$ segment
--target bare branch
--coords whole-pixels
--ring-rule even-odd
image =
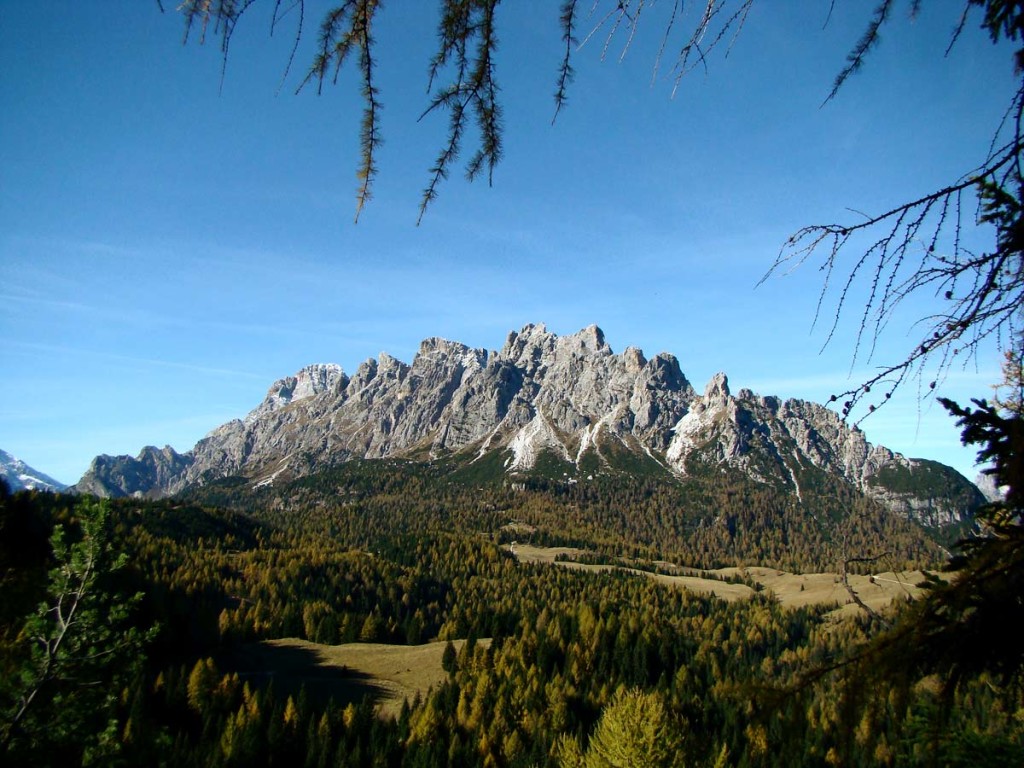
[[[448,111],[449,134],[430,171],[431,177],[421,199],[418,222],[459,156],[468,121],[473,120],[479,132],[478,146],[466,166],[466,177],[472,181],[486,169],[489,182],[502,154],[502,113],[495,74],[496,28],[494,21],[498,0],[441,0],[438,47],[428,67],[428,93],[444,71],[452,75],[449,84],[435,91],[424,113]],[[364,108],[361,121],[356,220],[371,195],[377,171],[377,152],[382,143],[380,94],[375,79],[376,60],[371,25],[380,0],[335,0],[322,17],[309,66],[295,92],[315,82],[320,95],[326,82],[336,83],[349,54],[357,54]],[[580,44],[577,35],[581,0],[561,0],[559,21],[564,45],[556,79],[554,121],[566,104],[574,73],[572,54],[600,31],[606,31],[602,58],[621,30],[626,35],[618,58],[623,59],[630,49],[655,4],[649,0],[615,0],[602,9],[603,15]],[[731,36],[729,48],[742,28],[754,0],[704,0],[676,56],[673,96],[682,77],[695,65],[707,68],[709,56],[724,39]],[[221,83],[223,87],[232,37],[240,19],[258,0],[182,0],[178,8],[184,19],[184,42],[197,30],[200,45],[205,42],[207,31],[219,37],[222,51]],[[289,13],[297,12],[295,32],[278,88],[283,88],[298,54],[305,28],[307,0],[268,0],[271,36]],[[683,0],[673,0],[652,73],[652,82],[657,76],[665,49],[685,12]],[[594,14],[605,0],[595,0],[590,13]]]
[[[379,7],[379,0],[347,0],[326,15],[322,23],[318,40],[318,51],[305,77],[296,90],[301,91],[306,85],[315,80],[318,94],[322,94],[323,84],[333,69],[332,82],[336,83],[342,67],[351,53],[357,52],[362,84],[361,90],[364,106],[360,130],[360,162],[357,172],[358,186],[356,196],[357,203],[355,217],[356,222],[364,206],[371,198],[373,182],[377,172],[376,154],[383,141],[381,134],[379,114],[382,108],[374,78],[374,44],[372,29],[374,15]]]
[[[376,7],[376,2],[367,2],[362,8],[355,25],[360,42],[360,66],[363,76],[363,87],[362,92],[365,105],[361,127],[361,139],[362,161],[357,174],[360,184],[357,194],[357,206],[355,217],[356,222],[364,206],[371,196],[372,185],[377,173],[376,152],[382,143],[378,114],[381,108],[376,87],[373,80],[374,63],[372,56],[373,40],[370,29],[373,13]]]
[[[742,29],[754,0],[744,0],[737,9],[722,25],[710,44],[702,47],[703,40],[709,31],[712,21],[724,8],[726,4],[725,0],[707,0],[704,14],[687,43],[683,46],[678,55],[675,68],[676,74],[672,94],[674,98],[683,77],[694,67],[687,65],[691,54],[696,52],[700,63],[706,68],[706,59],[729,32],[733,31],[733,41]]]
[[[564,0],[561,9],[559,22],[562,32],[562,39],[565,47],[563,58],[559,68],[559,74],[554,98],[556,107],[552,120],[552,124],[556,121],[558,114],[567,101],[567,93],[569,84],[573,81],[575,73],[571,63],[571,56],[572,50],[578,43],[575,34],[575,28],[578,0]]]
[[[1012,134],[992,151],[984,164],[955,183],[887,211],[852,224],[816,225],[802,228],[787,240],[763,281],[787,265],[798,265],[821,253],[819,268],[825,274],[815,313],[815,323],[821,318],[836,270],[847,274],[836,302],[825,346],[831,342],[856,285],[863,284],[865,290],[853,354],[854,363],[862,353],[862,344],[868,344],[867,360],[872,360],[876,343],[899,307],[913,296],[930,294],[947,303],[942,311],[921,319],[922,334],[914,349],[898,362],[884,366],[868,380],[830,398],[840,402],[845,417],[879,385],[883,396],[868,404],[867,414],[886,402],[911,373],[922,374],[928,361],[935,362],[935,373],[926,389],[931,393],[956,360],[970,360],[986,339],[1013,338],[1016,327],[1021,326],[1024,303],[1024,223],[1023,184],[1020,169],[1023,147],[1019,117],[1024,106],[1024,86],[1015,96],[998,132]],[[995,226],[997,243],[991,252],[976,254],[962,246],[963,195],[972,190],[977,194],[980,206],[976,224]],[[852,237],[877,231],[881,232],[851,264],[842,266]],[[940,252],[942,242],[949,242],[949,251]]]
[[[827,102],[834,98],[847,79],[861,68],[868,53],[880,41],[880,28],[888,19],[894,0],[883,0],[875,9],[867,29],[847,58],[847,63],[836,78],[831,91],[825,100]]]
[[[959,39],[965,27],[971,8],[971,4],[969,0],[965,4],[961,17],[951,36],[951,38],[946,50],[945,55],[948,56]]]
[[[429,171],[431,178],[422,194],[417,225],[421,222],[427,208],[436,199],[440,183],[449,177],[451,165],[459,158],[462,139],[469,119],[472,115],[480,135],[480,146],[466,166],[467,179],[474,180],[486,165],[489,181],[501,156],[502,146],[501,111],[497,96],[499,90],[495,78],[495,53],[498,45],[495,22],[495,11],[499,0],[475,0],[462,3],[446,3],[439,28],[439,48],[431,62],[429,80],[431,86],[444,67],[454,66],[454,77],[451,83],[437,91],[420,119],[435,111],[449,111],[449,127],[447,141]],[[473,57],[469,55],[470,46],[474,44]]]
[[[298,19],[292,47],[285,65],[277,90],[278,94],[283,89],[295,60],[303,31],[305,18],[305,0],[295,0],[287,11],[281,12],[282,0],[275,0],[275,7],[271,22],[271,37],[276,29],[277,23],[294,8],[298,8]]]

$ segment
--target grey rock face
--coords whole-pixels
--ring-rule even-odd
[[[698,399],[676,426],[666,457],[679,473],[685,475],[691,458],[734,465],[755,478],[767,481],[780,478],[799,496],[801,492],[801,476],[809,470],[820,470],[839,477],[892,510],[925,525],[936,527],[963,522],[984,500],[977,488],[953,469],[929,460],[909,459],[882,446],[871,445],[860,428],[848,426],[837,414],[816,403],[759,396],[742,389],[735,398],[730,395],[725,375],[717,374],[708,384],[703,397]]]
[[[988,502],[1001,502],[1005,500],[1005,489],[998,486],[993,476],[984,472],[979,472],[975,478],[974,483]]]
[[[157,498],[166,494],[166,489],[174,487],[193,461],[192,454],[178,454],[170,445],[162,449],[148,446],[143,448],[137,457],[100,455],[94,459],[82,479],[67,490],[76,493],[85,493],[114,498],[130,496]]]
[[[961,499],[952,507],[936,512],[937,500],[917,487],[915,462],[867,442],[862,432],[845,424],[834,412],[814,403],[759,396],[745,389],[733,396],[725,374],[716,374],[698,396],[672,355],[663,352],[649,359],[636,347],[615,355],[597,325],[562,338],[532,323],[508,335],[500,351],[489,351],[438,338],[424,339],[410,366],[384,353],[363,363],[350,379],[337,365],[313,365],[273,384],[262,403],[242,419],[221,425],[200,441],[189,454],[157,460],[144,450],[138,459],[99,457],[78,487],[91,492],[165,494],[216,478],[241,474],[260,482],[311,472],[349,459],[402,456],[429,459],[457,453],[473,458],[495,450],[505,451],[507,471],[528,470],[545,450],[575,464],[593,453],[602,461],[610,449],[642,452],[684,479],[693,466],[722,464],[738,468],[760,481],[785,483],[799,496],[801,473],[815,469],[837,475],[893,507],[924,520],[952,521],[967,513],[969,504]]]

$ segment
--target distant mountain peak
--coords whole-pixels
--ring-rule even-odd
[[[712,398],[723,401],[727,400],[731,395],[729,387],[727,375],[723,372],[718,372],[708,382],[705,388],[705,398]]]
[[[50,491],[60,491],[68,487],[44,473],[31,467],[21,460],[4,450],[0,450],[0,474],[7,483],[11,490],[32,489]]]
[[[270,387],[263,402],[245,417],[245,423],[253,423],[266,414],[287,406],[291,403],[319,395],[330,390],[341,382],[343,387],[348,380],[340,366],[336,364],[313,364],[300,369],[296,374],[280,379]]]

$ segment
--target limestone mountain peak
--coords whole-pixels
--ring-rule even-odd
[[[966,489],[960,502],[948,503],[919,491],[906,477],[932,469],[867,442],[865,436],[822,405],[756,394],[745,388],[734,398],[725,372],[714,374],[698,396],[672,354],[661,352],[648,359],[637,346],[615,354],[596,324],[560,338],[540,323],[509,333],[500,351],[492,352],[434,336],[424,339],[410,365],[384,352],[360,365],[351,379],[335,364],[312,365],[274,383],[263,402],[244,418],[217,427],[186,454],[159,454],[148,448],[138,457],[99,457],[77,488],[116,495],[135,493],[158,496],[221,477],[241,475],[263,483],[280,476],[304,475],[352,459],[457,457],[471,463],[495,451],[502,452],[507,472],[527,472],[546,454],[571,466],[612,466],[618,456],[629,454],[682,481],[708,467],[730,467],[799,495],[808,473],[825,472],[922,520],[943,523],[961,518],[981,495],[965,478],[953,483]]]

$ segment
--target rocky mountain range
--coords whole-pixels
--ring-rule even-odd
[[[351,377],[334,364],[312,365],[273,384],[262,403],[244,417],[217,427],[185,454],[146,446],[138,456],[98,456],[73,490],[105,496],[166,496],[193,485],[240,474],[257,484],[304,475],[353,459],[403,458],[473,463],[497,455],[507,475],[532,472],[542,460],[565,466],[565,477],[621,467],[624,458],[684,482],[693,474],[730,468],[742,471],[756,482],[774,484],[799,497],[824,473],[839,478],[893,509],[929,526],[941,526],[965,520],[984,500],[977,488],[951,468],[926,460],[910,459],[867,441],[863,432],[823,406],[811,402],[758,395],[744,388],[733,394],[724,373],[716,374],[701,392],[694,389],[672,354],[660,353],[649,359],[633,346],[615,355],[597,325],[561,338],[538,324],[510,333],[500,351],[489,351],[438,338],[425,339],[410,365],[385,354],[362,363]]]
[[[50,491],[60,491],[68,487],[42,472],[35,469],[16,457],[3,450],[0,450],[0,475],[12,491],[27,489]]]

